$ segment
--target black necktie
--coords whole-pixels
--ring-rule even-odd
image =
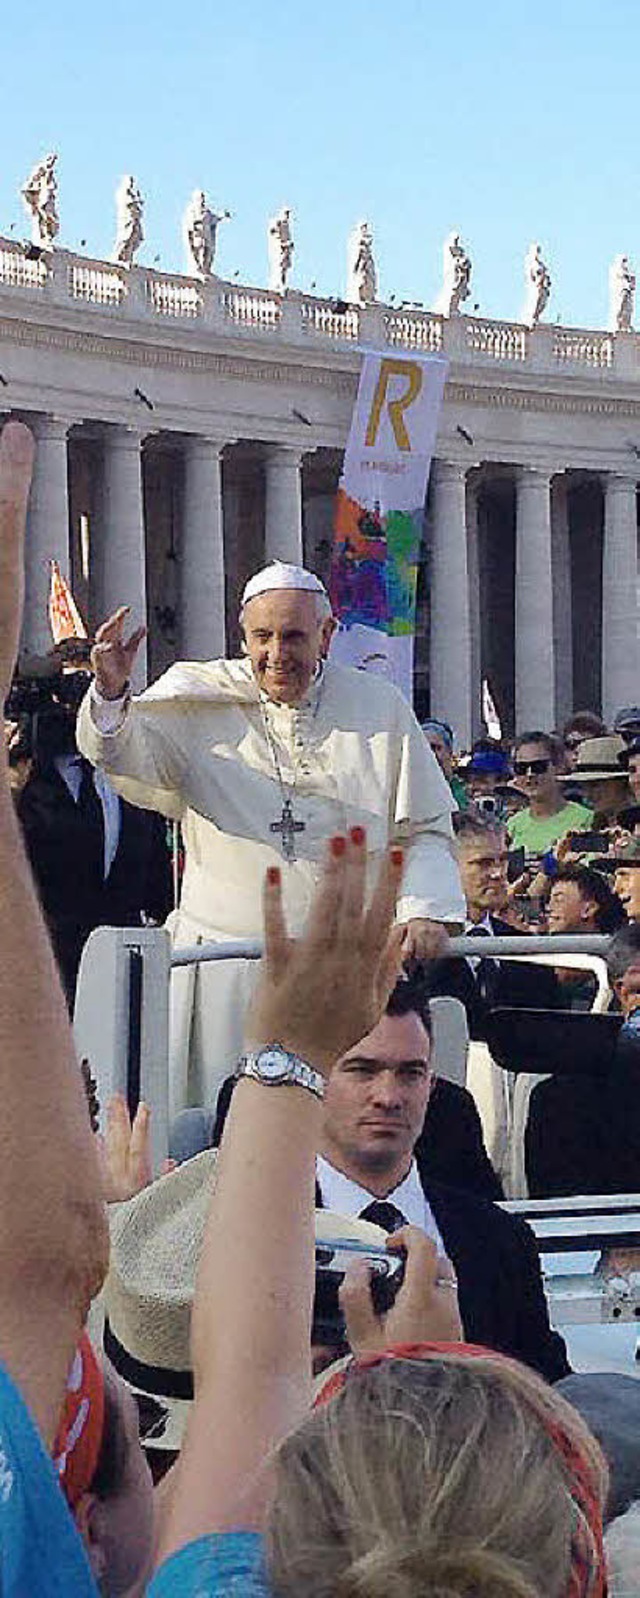
[[[396,1205],[382,1200],[374,1200],[360,1212],[360,1218],[371,1222],[381,1227],[386,1234],[392,1233],[406,1224],[406,1218]]]
[[[80,763],[81,767],[81,779],[77,802],[78,808],[87,821],[99,827],[103,832],[103,813],[102,804],[96,790],[94,778],[94,768],[88,761],[82,758]]]
[[[481,996],[486,1002],[490,1002],[492,992],[497,971],[497,962],[492,957],[481,957],[477,963],[475,973],[476,980]],[[466,936],[473,938],[486,938],[493,935],[485,925],[476,925],[470,929]]]

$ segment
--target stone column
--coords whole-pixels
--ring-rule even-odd
[[[97,621],[103,620],[124,603],[132,608],[129,621],[131,630],[147,621],[145,532],[142,483],[141,433],[123,425],[109,426],[105,434],[105,441],[100,559],[95,604]],[[132,675],[132,684],[138,691],[145,685],[147,678],[147,646],[145,638],[140,647]]]
[[[605,482],[605,496],[602,589],[602,715],[609,726],[617,709],[637,702],[640,679],[640,654],[638,600],[638,544],[636,490],[636,478],[609,473]]]
[[[430,668],[430,714],[448,721],[454,729],[460,748],[468,748],[471,741],[471,656],[466,507],[466,466],[435,459],[433,466]]]
[[[185,659],[209,659],[224,656],[226,643],[222,479],[221,466],[223,442],[207,437],[195,437],[186,446],[182,543],[180,559],[180,629],[181,653]]]
[[[33,425],[36,442],[34,470],[29,502],[25,554],[25,600],[21,648],[25,653],[45,654],[52,648],[53,643],[48,617],[48,604],[50,588],[50,560],[56,558],[64,575],[69,579],[69,509],[67,439],[70,423],[54,416],[41,416]]]
[[[277,559],[295,564],[303,564],[302,501],[302,483],[301,479],[302,451],[291,447],[278,447],[270,448],[266,458],[265,473],[265,555],[267,562]]]
[[[482,716],[482,665],[480,597],[479,548],[478,488],[477,482],[467,483],[466,498],[467,549],[470,628],[471,734],[472,739],[482,736],[484,731]]]
[[[523,466],[519,469],[516,481],[515,661],[516,731],[540,729],[551,731],[555,724],[555,666],[554,657],[550,471],[536,467]]]
[[[556,678],[556,725],[560,728],[573,712],[573,626],[568,494],[569,486],[566,473],[557,476],[554,481],[552,493],[552,561],[553,583],[553,619]]]

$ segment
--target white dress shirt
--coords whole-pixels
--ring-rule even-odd
[[[415,1159],[411,1163],[408,1173],[393,1191],[385,1195],[383,1201],[333,1166],[323,1156],[318,1156],[316,1174],[324,1207],[346,1216],[357,1217],[372,1203],[377,1201],[392,1204],[402,1213],[408,1223],[419,1227],[434,1241],[439,1255],[445,1257],[446,1252],[433,1215],[422,1188]]]

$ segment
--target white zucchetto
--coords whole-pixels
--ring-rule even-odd
[[[300,566],[275,560],[257,573],[247,582],[242,595],[241,606],[243,607],[253,598],[272,590],[285,589],[319,593],[328,599],[327,591],[321,580],[313,573]]]

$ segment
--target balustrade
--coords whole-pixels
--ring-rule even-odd
[[[597,369],[608,369],[612,367],[614,358],[614,341],[612,336],[578,330],[557,328],[554,332],[553,353],[555,360],[560,363],[575,363]]]
[[[344,310],[336,308],[336,303],[313,298],[302,300],[300,309],[303,333],[316,333],[326,337],[356,341],[359,337],[359,316],[356,306],[345,305]]]
[[[101,306],[120,306],[127,292],[122,274],[116,270],[98,266],[84,266],[73,262],[69,268],[68,279],[68,287],[71,298],[88,302]]]
[[[152,309],[159,315],[187,319],[196,319],[202,315],[202,293],[199,287],[188,280],[177,278],[173,279],[162,276],[148,275],[146,286],[147,298]]]
[[[441,318],[424,313],[398,310],[385,313],[384,318],[385,335],[387,344],[434,354],[441,353],[443,346],[443,330]]]
[[[206,284],[184,276],[135,267],[129,273],[111,263],[88,259],[62,250],[31,256],[28,249],[7,238],[0,240],[0,294],[18,290],[36,293],[46,289],[47,299],[121,311],[125,316],[184,320],[277,336],[283,343],[314,339],[350,345],[384,342],[388,347],[435,354],[448,353],[457,364],[478,361],[527,364],[538,374],[557,371],[558,366],[583,368],[595,372],[617,370],[623,378],[635,375],[639,335],[541,325],[532,330],[520,324],[463,315],[447,318],[411,306],[395,307],[381,303],[365,310],[341,300],[294,292],[283,297],[266,290],[222,282],[213,276]],[[375,324],[368,325],[369,310],[376,312]]]
[[[528,354],[526,329],[522,326],[496,322],[481,321],[471,318],[466,318],[466,339],[467,349],[475,354],[487,355],[498,361],[524,361]]]
[[[232,288],[224,288],[221,297],[223,307],[230,320],[240,326],[256,330],[272,331],[278,328],[281,320],[281,301],[266,292]]]
[[[0,249],[0,283],[9,287],[43,289],[49,276],[46,261],[42,256],[38,259],[30,259],[22,249],[3,246]]]

